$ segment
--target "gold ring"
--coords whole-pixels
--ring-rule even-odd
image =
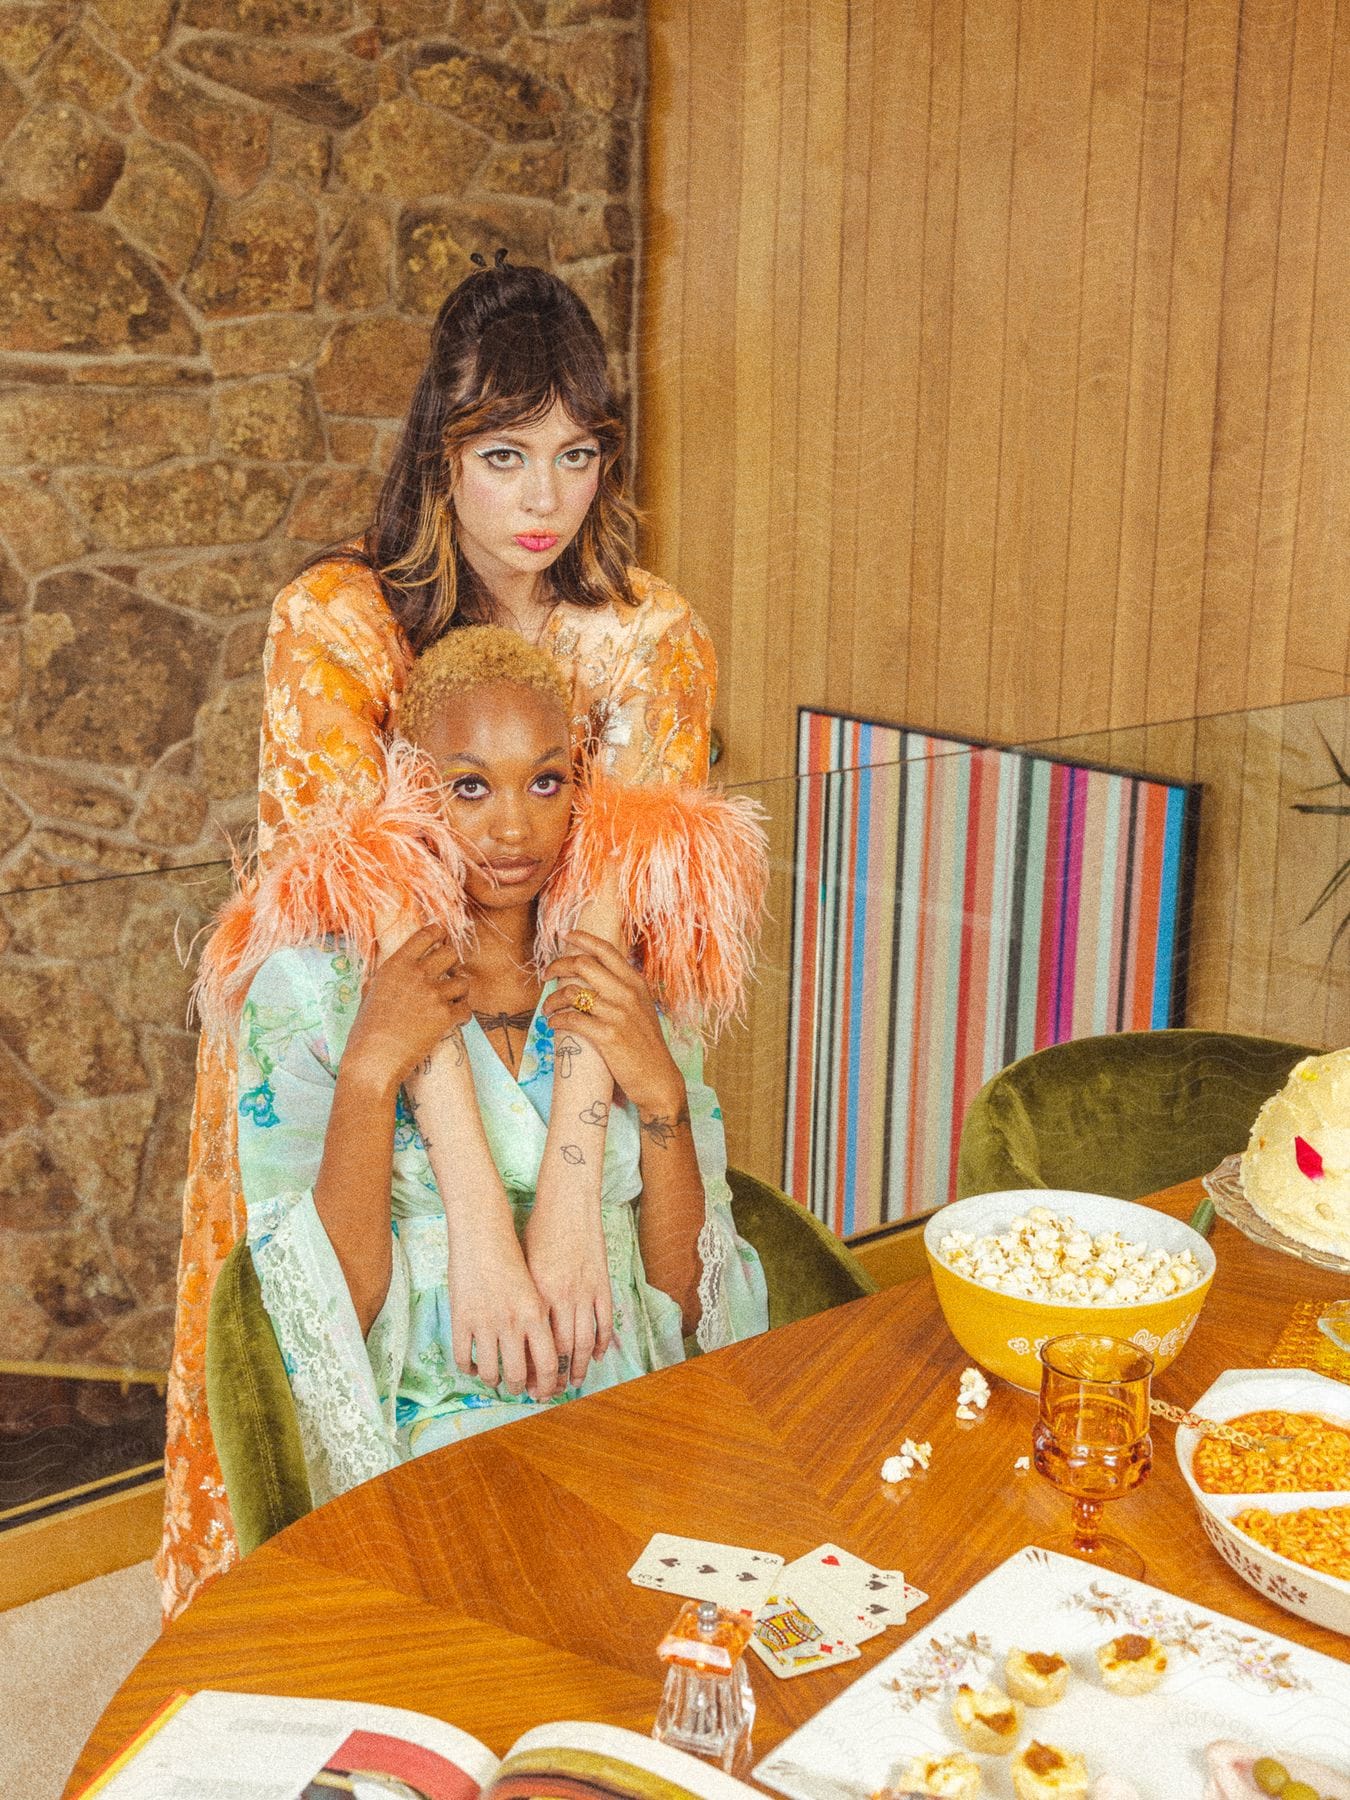
[[[596,996],[590,988],[584,986],[577,989],[571,1004],[573,1009],[584,1014],[589,1014],[593,1012],[596,1001]]]

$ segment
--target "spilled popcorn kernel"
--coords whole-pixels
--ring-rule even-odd
[[[1015,1459],[1014,1466],[1014,1470],[1024,1472],[1030,1470],[1030,1459],[1026,1454]]]
[[[974,1417],[976,1412],[985,1409],[990,1396],[990,1389],[987,1379],[980,1370],[972,1366],[966,1366],[960,1377],[957,1401],[957,1416],[961,1418]]]
[[[896,1484],[908,1479],[912,1473],[914,1465],[912,1458],[904,1455],[892,1455],[883,1462],[881,1470],[881,1479],[889,1484]]]
[[[901,1447],[901,1455],[911,1459],[925,1470],[929,1467],[932,1451],[931,1443],[927,1441],[916,1443],[912,1438],[906,1438]]]

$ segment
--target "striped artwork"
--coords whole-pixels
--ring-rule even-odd
[[[916,732],[802,708],[799,725],[792,976],[784,1166],[784,1187],[845,1238],[928,1209],[953,1197],[959,1130],[967,1103],[990,1075],[1034,1049],[1076,1037],[1178,1024],[1184,1015],[1184,922],[1189,903],[1189,852],[1199,789]]]

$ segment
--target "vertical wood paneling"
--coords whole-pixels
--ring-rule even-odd
[[[648,211],[641,332],[640,465],[650,562],[685,592],[711,624],[722,658],[726,778],[740,782],[789,770],[795,704],[820,703],[1008,741],[1344,691],[1350,659],[1350,323],[1350,17],[1332,0],[927,0],[649,0]]]
[[[688,12],[672,9],[650,18],[647,40],[649,90],[662,101],[647,108],[642,152],[648,201],[644,219],[644,252],[649,265],[665,270],[665,279],[647,283],[640,297],[638,391],[634,404],[640,450],[637,463],[639,501],[645,505],[650,494],[686,494],[682,454],[685,382],[677,349],[686,338],[684,303],[691,267],[688,189],[692,116],[690,84],[694,77],[690,44],[692,22]],[[656,568],[687,568],[692,592],[697,573],[684,559],[681,532],[685,506],[660,507],[646,513],[646,553]],[[715,629],[725,623],[725,607],[708,619]],[[703,603],[706,612],[717,591],[715,585]],[[649,412],[660,428],[646,429]],[[656,195],[665,196],[662,205],[652,203]]]
[[[1229,196],[1238,15],[1234,0],[1187,0],[1172,274],[1168,323],[1168,371],[1159,475],[1158,516],[1149,640],[1148,685],[1143,718],[1178,718],[1196,708],[1204,569],[1223,283],[1223,252]]]
[[[1247,691],[1248,649],[1255,578],[1267,420],[1271,403],[1271,354],[1274,319],[1276,262],[1269,249],[1279,241],[1283,176],[1282,148],[1287,126],[1297,0],[1280,1],[1246,11],[1240,29],[1232,163],[1233,197],[1228,209],[1221,323],[1219,379],[1225,390],[1246,392],[1251,404],[1224,407],[1214,423],[1211,513],[1204,577],[1205,626],[1202,633],[1199,702],[1205,712],[1242,707]]]
[[[1292,695],[1281,670],[1287,659],[1294,555],[1308,410],[1312,341],[1305,322],[1311,318],[1314,301],[1330,98],[1335,0],[1305,0],[1295,21],[1289,109],[1285,143],[1260,515],[1251,622],[1248,635],[1246,702],[1272,704]],[[1334,172],[1334,179],[1343,184],[1345,165]],[[1350,596],[1341,616],[1350,621]]]
[[[1350,536],[1344,527],[1350,512],[1350,336],[1346,321],[1350,278],[1350,185],[1344,173],[1350,165],[1350,6],[1335,8],[1326,148],[1322,168],[1320,223],[1316,249],[1310,367],[1286,657],[1306,690],[1318,690],[1323,676],[1342,690],[1350,676]]]
[[[1148,677],[1153,581],[1158,538],[1159,490],[1168,361],[1170,286],[1177,196],[1186,0],[1153,0],[1150,7],[1131,323],[1125,448],[1122,472],[1122,522],[1117,580],[1109,722],[1117,726],[1148,720]]]
[[[917,0],[913,6],[857,9],[851,35],[857,92],[868,95],[871,124],[851,134],[850,163],[865,165],[866,185],[856,180],[846,192],[848,220],[844,273],[846,299],[862,272],[864,290],[861,340],[853,382],[841,387],[840,444],[851,483],[839,529],[852,528],[851,566],[839,558],[831,620],[850,619],[850,660],[834,702],[877,717],[892,712],[915,658],[910,647],[917,607],[911,604],[916,515],[916,471],[921,383],[924,377],[924,281],[931,95],[934,83],[934,3]],[[916,173],[900,182],[887,173],[902,168]]]
[[[901,464],[873,479],[868,490],[874,501],[873,527],[899,562],[910,551],[910,595],[906,665],[895,669],[895,686],[907,722],[936,718],[939,701],[939,631],[947,467],[955,223],[962,74],[962,0],[933,0],[929,71],[927,133],[923,159],[924,210],[919,252],[922,275],[916,399],[916,429],[912,472]],[[900,484],[911,481],[913,500],[910,544],[891,536],[886,489],[891,481]]]
[[[1018,63],[1019,81],[1014,152],[993,604],[989,645],[989,701],[984,735],[1003,740],[1018,734],[1051,735],[1061,728],[1059,671],[1065,627],[1070,500],[1076,425],[1080,318],[1083,301],[1084,225],[1091,116],[1094,22],[1091,6],[1064,8],[1049,0],[1027,0],[1021,10]],[[1041,480],[1027,480],[1031,468],[1040,469]]]
[[[950,355],[956,378],[949,381],[937,678],[948,724],[957,731],[979,732],[987,719],[989,684],[988,648],[992,618],[995,530],[999,493],[999,440],[1006,323],[1007,270],[1018,64],[1018,12],[1001,0],[965,0],[962,41],[962,86],[952,267],[953,289],[964,301],[952,309]]]
[[[1097,0],[1092,70],[1076,382],[1076,405],[1068,561],[1057,679],[1058,729],[1065,734],[1089,729],[1111,715],[1114,640],[1121,555],[1125,464],[1131,383],[1131,333],[1138,255],[1143,139],[1150,24],[1150,0]]]
[[[834,536],[834,499],[840,471],[836,425],[841,374],[846,129],[848,120],[848,0],[807,0],[804,9],[806,75],[803,140],[802,213],[809,225],[810,257],[797,268],[789,261],[788,280],[800,284],[801,302],[798,339],[789,366],[796,404],[790,464],[795,501],[794,560],[786,585],[792,604],[791,664],[828,669],[833,660],[830,631]],[[849,663],[846,645],[837,659],[842,671]],[[799,469],[812,471],[804,480],[796,476]]]

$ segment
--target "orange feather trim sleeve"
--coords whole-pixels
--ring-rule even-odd
[[[459,839],[441,812],[436,775],[420,752],[397,738],[387,748],[383,792],[373,803],[316,803],[288,835],[283,850],[260,873],[256,861],[239,869],[238,890],[221,910],[202,955],[193,995],[205,1031],[214,1038],[233,1037],[248,987],[259,966],[275,951],[341,939],[369,968],[381,934],[399,917],[411,914],[422,924],[440,924],[461,955],[473,940],[473,926],[464,886],[466,863]]]
[[[607,874],[616,877],[625,939],[637,951],[645,976],[662,1006],[676,1021],[715,1033],[742,1014],[763,913],[769,868],[762,807],[749,798],[689,784],[627,785],[592,769],[578,793],[570,835],[558,868],[542,898],[537,946],[541,969],[548,964]]]

